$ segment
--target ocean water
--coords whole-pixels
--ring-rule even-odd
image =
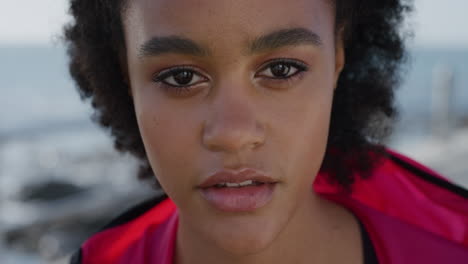
[[[3,111],[0,111],[0,179],[5,187],[3,193],[16,190],[5,182],[17,182],[16,179],[33,177],[37,179],[37,172],[22,165],[27,161],[37,164],[58,166],[57,158],[66,155],[74,157],[94,151],[97,147],[112,151],[111,139],[95,124],[90,121],[92,110],[89,104],[82,102],[68,73],[67,58],[64,47],[58,46],[34,46],[16,47],[0,46],[0,87],[1,91],[0,102]],[[434,73],[436,69],[443,68],[449,69],[454,75],[453,95],[450,105],[452,118],[455,124],[468,121],[468,46],[467,49],[414,49],[410,51],[409,63],[404,72],[404,81],[401,87],[397,90],[396,101],[400,111],[400,117],[395,126],[394,135],[389,142],[392,147],[420,140],[431,134],[431,118],[432,88],[434,84]]]
[[[0,87],[2,94],[0,101],[3,110],[0,114],[0,136],[15,136],[14,135],[43,133],[44,129],[59,129],[86,121],[89,114],[89,107],[81,103],[67,72],[67,63],[64,49],[58,46],[54,47],[29,46],[31,47],[0,47]]]
[[[23,165],[27,160],[34,163],[58,166],[57,158],[66,155],[73,157],[95,150],[98,146],[112,152],[112,144],[110,138],[95,124],[90,121],[92,110],[89,104],[82,102],[68,73],[67,58],[64,47],[58,46],[34,46],[16,47],[0,46],[0,104],[3,108],[0,112],[0,179],[5,187],[3,192],[11,192],[15,189],[6,184],[28,176],[37,179],[37,172]],[[397,90],[396,101],[400,111],[400,117],[395,126],[394,135],[389,142],[390,146],[398,146],[407,142],[414,142],[431,135],[431,109],[435,70],[441,68],[449,69],[454,75],[453,92],[450,103],[451,115],[454,127],[468,121],[468,47],[464,49],[424,49],[420,48],[411,50],[409,63],[404,72],[404,81],[401,87]]]
[[[41,215],[30,215],[25,212],[10,206],[8,201],[12,200],[25,184],[52,179],[66,179],[80,186],[88,186],[98,179],[105,182],[106,191],[111,191],[115,194],[133,178],[126,177],[134,171],[125,164],[131,163],[127,159],[110,154],[113,150],[111,141],[105,133],[89,120],[92,110],[89,105],[82,102],[68,74],[66,58],[64,48],[60,46],[36,46],[14,47],[0,46],[0,104],[3,108],[0,112],[0,263],[47,263],[43,256],[50,256],[52,249],[25,250],[11,251],[2,247],[2,229],[6,229],[20,220],[35,219]],[[467,49],[412,49],[410,55],[410,64],[405,72],[403,85],[397,91],[396,102],[400,110],[400,121],[396,124],[395,135],[391,144],[396,145],[426,137],[430,132],[432,92],[435,69],[442,68],[450,69],[454,74],[454,82],[452,98],[450,103],[451,117],[455,120],[468,120],[468,46]],[[7,219],[2,217],[3,210],[9,210]],[[64,249],[60,252],[70,253],[69,249]]]
[[[36,46],[14,47],[0,46],[0,88],[2,92],[0,103],[4,111],[0,111],[0,137],[28,134],[39,134],[48,131],[59,130],[76,127],[90,126],[88,119],[92,109],[87,105],[81,102],[72,82],[68,76],[67,61],[63,47],[58,46]],[[442,66],[451,69],[455,75],[455,81],[452,105],[453,115],[457,118],[462,118],[468,116],[468,46],[467,49],[413,49],[410,54],[409,70],[405,70],[403,86],[397,91],[397,104],[400,109],[402,120],[415,120],[414,125],[425,122],[431,117],[431,103],[434,69]],[[405,131],[397,131],[397,133],[405,133]]]

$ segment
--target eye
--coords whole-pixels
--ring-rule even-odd
[[[305,64],[296,60],[288,59],[280,59],[271,61],[265,66],[262,69],[256,76],[264,77],[272,79],[287,79],[292,77],[299,73],[307,70],[308,66]]]
[[[164,84],[168,86],[177,87],[187,87],[195,85],[208,79],[204,77],[198,73],[190,67],[174,67],[176,68],[171,68],[163,71],[157,74],[153,79],[155,82],[159,82]]]

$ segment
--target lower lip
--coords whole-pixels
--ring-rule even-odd
[[[236,188],[214,188],[216,187],[201,189],[202,197],[210,204],[219,210],[229,212],[251,212],[265,206],[272,198],[274,189],[276,185],[272,183],[270,184],[266,184]]]

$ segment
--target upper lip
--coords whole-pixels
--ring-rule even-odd
[[[215,173],[211,175],[197,187],[199,188],[209,188],[214,186],[218,184],[227,183],[241,183],[250,180],[258,182],[267,183],[276,183],[277,181],[263,173],[255,169],[247,168],[243,168],[245,169],[234,171],[236,170],[222,170]]]

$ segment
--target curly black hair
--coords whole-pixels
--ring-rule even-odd
[[[402,66],[406,59],[405,38],[407,34],[403,30],[404,17],[412,10],[412,2],[401,0],[331,0],[336,10],[336,30],[342,30],[345,38],[345,49],[346,63],[338,81],[333,103],[330,129],[327,148],[321,171],[328,173],[330,179],[344,187],[349,188],[355,180],[355,171],[363,177],[367,177],[385,152],[381,144],[391,129],[391,124],[398,114],[394,106],[394,93],[401,80]],[[125,59],[125,45],[121,14],[126,5],[125,0],[71,0],[70,13],[75,19],[64,28],[64,37],[70,59],[70,73],[76,83],[82,99],[90,99],[95,111],[94,120],[109,130],[114,139],[115,148],[122,152],[128,152],[136,156],[142,163],[138,178],[155,180],[147,158],[135,116],[133,103],[123,71],[122,63]]]

